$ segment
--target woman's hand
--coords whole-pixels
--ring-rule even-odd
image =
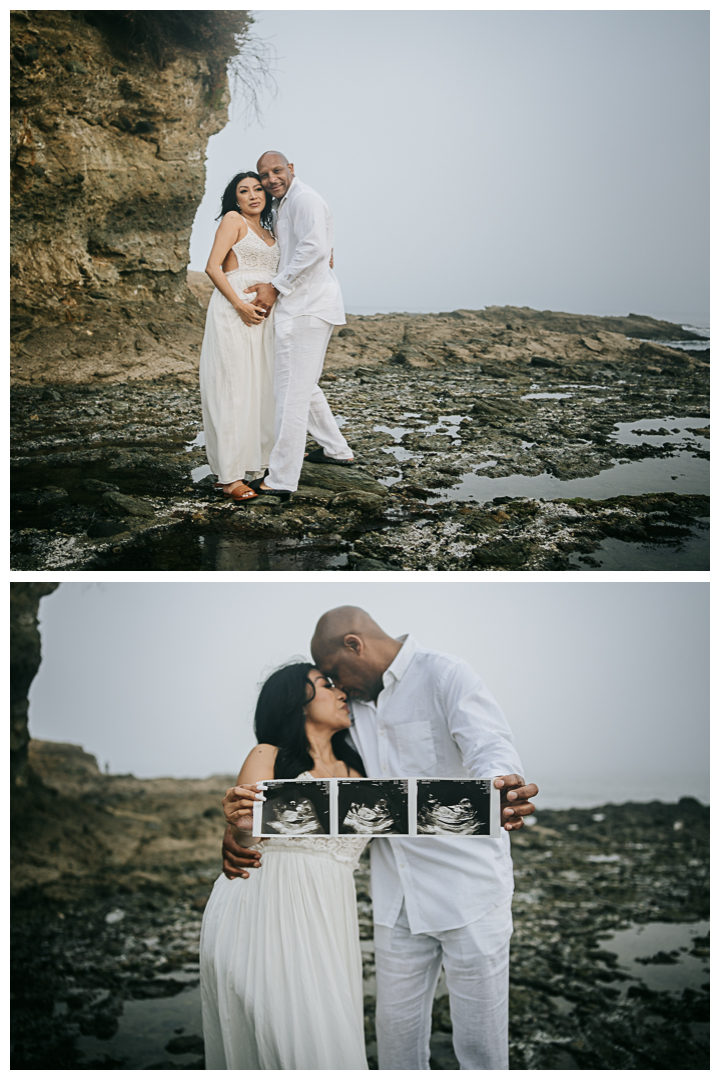
[[[238,786],[228,789],[223,800],[223,808],[227,822],[239,830],[253,834],[253,806],[256,801],[265,801],[265,797],[262,793],[261,783],[257,783],[244,787]]]
[[[236,310],[245,324],[249,326],[253,326],[258,325],[264,321],[266,314],[267,313],[251,304],[240,301],[235,305]]]

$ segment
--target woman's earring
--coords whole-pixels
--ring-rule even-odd
[[[241,207],[240,209],[239,203],[236,203],[237,208],[238,212],[241,212]]]

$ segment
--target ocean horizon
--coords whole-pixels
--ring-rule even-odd
[[[529,770],[528,778],[539,785],[540,793],[534,801],[539,815],[544,810],[590,809],[611,803],[618,805],[630,802],[648,803],[655,801],[671,804],[676,803],[683,797],[693,797],[706,806],[710,804],[709,777],[661,777],[639,781],[612,778],[606,783],[601,779],[570,783],[561,779],[547,779],[533,770]],[[173,779],[181,783],[186,780],[210,779],[214,776],[226,778],[226,774],[215,773],[203,778],[193,777],[151,776],[133,773],[137,780]]]
[[[544,810],[587,809],[611,803],[619,805],[629,802],[652,802],[675,803],[684,797],[693,797],[705,806],[710,804],[709,777],[666,777],[636,781],[611,778],[607,784],[598,779],[570,784],[561,780],[548,780],[533,774],[529,774],[539,786],[540,792],[535,801],[539,815]]]

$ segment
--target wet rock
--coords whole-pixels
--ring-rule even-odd
[[[52,486],[39,490],[33,491],[17,492],[11,495],[11,504],[17,508],[24,509],[37,509],[59,505],[68,499],[68,492],[62,488]]]
[[[128,527],[125,522],[109,519],[92,521],[86,528],[87,535],[92,538],[105,538],[114,536],[126,532]]]
[[[200,1037],[193,1034],[188,1036],[180,1036],[173,1039],[167,1044],[165,1048],[168,1053],[174,1054],[197,1053],[204,1053],[204,1040]]]
[[[399,568],[398,564],[386,563],[376,559],[368,558],[358,556],[351,561],[352,569],[360,572],[367,571],[387,571],[394,570]]]
[[[123,494],[118,491],[106,491],[103,495],[103,501],[115,508],[122,510],[131,515],[145,517],[154,517],[155,513],[153,509],[148,503]]]
[[[542,356],[532,356],[530,359],[531,366],[549,368],[560,369],[564,366],[561,362]]]
[[[94,479],[85,479],[80,486],[85,490],[103,493],[107,491],[120,491],[117,485]]]
[[[520,569],[527,564],[535,552],[533,545],[527,542],[500,541],[481,546],[476,548],[472,556],[472,564],[479,569]]]
[[[347,507],[356,509],[363,513],[372,515],[381,511],[385,502],[386,496],[367,491],[351,489],[340,493],[332,498],[329,504],[329,508],[334,511]]]
[[[303,486],[337,492],[362,491],[384,496],[387,492],[387,488],[369,475],[354,467],[327,465],[305,462],[302,467],[300,482]]]
[[[679,952],[668,953],[661,950],[650,957],[637,957],[636,962],[643,964],[657,964],[670,965],[678,963],[680,956]]]

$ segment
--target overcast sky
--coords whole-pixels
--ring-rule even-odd
[[[222,189],[236,171],[253,167],[263,149],[280,149],[294,161],[297,174],[327,198],[336,221],[336,268],[349,312],[432,311],[500,304],[600,314],[642,313],[703,322],[708,312],[708,167],[709,17],[708,11],[265,11],[256,13],[256,33],[275,49],[277,97],[262,96],[262,120],[250,123],[239,115],[208,144],[207,194],[198,212],[191,247],[191,268],[203,271],[212,242]]]
[[[43,663],[30,692],[30,729],[32,737],[80,744],[115,772],[131,772],[138,776],[201,776],[237,771],[253,743],[252,718],[259,683],[274,667],[295,657],[307,657],[315,621],[324,610],[349,602],[363,606],[394,637],[410,631],[422,644],[464,657],[477,670],[503,708],[513,730],[525,771],[553,799],[601,803],[603,791],[614,799],[708,795],[708,586],[703,584],[535,583],[268,583],[64,584],[40,604]]]

